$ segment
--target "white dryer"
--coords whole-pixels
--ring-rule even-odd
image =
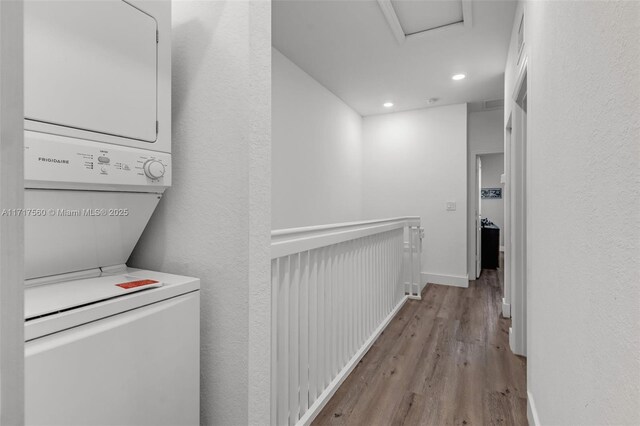
[[[125,264],[172,178],[171,147],[171,8],[169,0],[62,0],[50,1],[28,0],[24,4],[25,122],[25,354],[26,424],[47,425],[197,425],[199,421],[199,279],[130,268]]]

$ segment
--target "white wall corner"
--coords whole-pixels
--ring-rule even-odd
[[[272,352],[263,350],[271,345],[271,259],[270,252],[271,236],[271,116],[272,103],[271,90],[271,5],[266,2],[250,2],[249,7],[249,17],[251,21],[250,41],[251,53],[250,71],[252,76],[251,130],[248,142],[249,158],[249,189],[248,290],[247,294],[248,300],[248,425],[260,425],[270,422],[271,398],[271,360]]]
[[[446,285],[467,288],[469,287],[469,280],[468,275],[461,276],[434,274],[426,272],[421,273],[422,282],[434,284]]]
[[[504,318],[509,318],[511,317],[510,308],[510,304],[506,302],[505,298],[502,298],[502,314]]]
[[[532,393],[529,391],[527,391],[527,417],[529,425],[533,426],[537,426],[541,425],[539,418],[538,413],[536,409]]]

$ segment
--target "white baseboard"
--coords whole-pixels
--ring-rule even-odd
[[[517,343],[516,342],[516,337],[514,332],[513,327],[509,327],[509,342],[510,348],[513,354],[520,356],[526,357],[526,351],[522,348],[518,347]]]
[[[527,415],[528,421],[530,426],[539,426],[541,425],[534,401],[533,396],[531,392],[527,391]]]
[[[515,338],[512,327],[509,327],[509,342],[510,348],[513,353],[515,353]]]
[[[303,416],[296,424],[298,426],[305,426],[310,425],[315,418],[322,410],[344,381],[355,368],[359,362],[373,345],[382,332],[383,332],[408,299],[405,295],[397,305],[382,322],[374,332],[359,350],[355,354],[352,358],[332,381]]]
[[[502,298],[502,314],[504,318],[509,318],[511,317],[510,308],[510,304],[508,303],[506,303],[505,298]]]
[[[421,272],[422,282],[437,284],[454,286],[466,288],[469,286],[469,280],[468,275],[462,276],[444,275]]]
[[[499,247],[499,251],[502,252],[506,251],[505,250],[505,246],[504,245],[500,245]]]

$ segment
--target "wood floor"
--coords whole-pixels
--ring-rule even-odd
[[[467,289],[429,284],[424,292],[422,301],[408,301],[391,323],[314,421],[315,425],[526,425],[526,362],[524,358],[513,355],[508,346],[508,329],[511,321],[501,317],[501,278],[495,270],[486,270]]]

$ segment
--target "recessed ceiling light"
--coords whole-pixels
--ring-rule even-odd
[[[395,105],[391,102],[385,102],[383,105],[384,107],[389,108],[394,106]]]
[[[454,80],[461,80],[465,78],[467,76],[464,74],[455,74],[457,75],[453,75],[452,78]]]

